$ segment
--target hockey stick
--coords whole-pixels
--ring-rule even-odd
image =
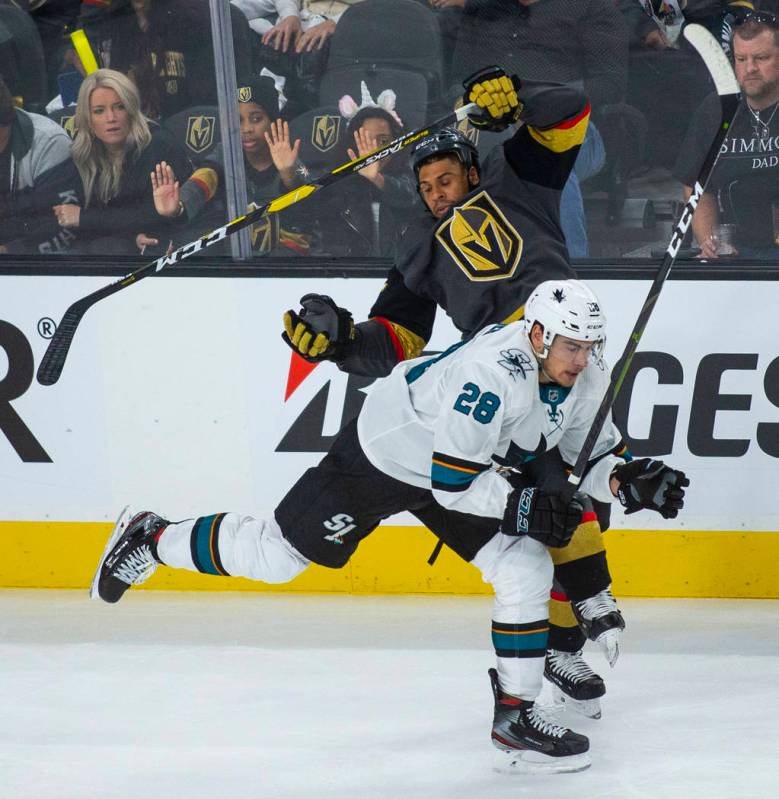
[[[316,179],[277,198],[261,205],[221,227],[143,266],[121,279],[97,290],[76,301],[67,308],[45,352],[37,371],[37,381],[43,385],[52,385],[59,379],[78,326],[88,309],[101,300],[169,266],[174,265],[257,221],[266,213],[276,213],[300,201],[373,163],[396,153],[436,130],[463,120],[467,115],[479,108],[477,104],[467,104],[424,128],[403,135],[381,148],[340,166]]]
[[[674,263],[685,234],[691,223],[695,210],[714,167],[721,146],[737,110],[739,87],[729,61],[721,46],[703,25],[691,24],[684,27],[684,35],[703,60],[715,85],[721,103],[721,124],[707,153],[690,197],[685,204],[673,232],[664,257],[631,333],[619,363],[619,370],[612,372],[609,386],[593,421],[569,479],[572,484],[579,485],[598,437],[620,390],[653,310]]]

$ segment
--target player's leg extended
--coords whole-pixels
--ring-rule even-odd
[[[498,669],[489,670],[495,702],[492,740],[497,749],[495,769],[514,772],[550,772],[582,770],[590,765],[588,738],[553,723],[534,702],[541,691],[548,635],[548,603],[553,571],[550,557],[543,545],[527,537],[508,536],[498,533],[478,552],[472,562],[481,570],[484,580],[492,584],[495,592],[492,625],[492,634]]]
[[[233,513],[209,515],[172,523],[150,512],[137,514],[123,513],[106,547],[93,582],[91,597],[117,602],[127,588],[146,579],[159,564],[222,576],[239,576],[270,583],[286,583],[299,574],[312,562],[334,568],[341,568],[354,552],[360,540],[369,534],[383,518],[404,508],[407,500],[404,489],[412,494],[425,492],[386,477],[372,467],[361,451],[353,422],[340,433],[330,451],[319,465],[306,471],[277,507],[274,518],[262,520]]]

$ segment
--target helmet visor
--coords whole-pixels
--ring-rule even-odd
[[[595,341],[582,341],[573,339],[560,335],[556,335],[549,350],[549,355],[562,362],[569,364],[577,364],[585,366],[598,361],[602,356],[605,343],[605,339],[599,339]]]

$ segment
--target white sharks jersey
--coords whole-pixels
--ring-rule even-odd
[[[386,379],[377,383],[366,399],[358,419],[358,435],[365,454],[377,469],[403,482],[430,489],[441,506],[465,513],[502,518],[511,486],[496,469],[497,463],[518,467],[522,461],[557,446],[565,462],[575,463],[609,382],[609,370],[602,360],[592,362],[569,389],[553,384],[540,384],[537,364],[522,321],[509,324],[489,326],[469,341],[457,343],[443,353],[400,363]],[[619,446],[621,437],[609,416],[594,448],[592,460],[603,456],[582,481],[581,490],[606,503],[613,499],[608,483],[611,469],[623,460],[608,454]]]

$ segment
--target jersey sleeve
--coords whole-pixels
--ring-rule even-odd
[[[574,165],[580,147],[585,136],[590,115],[590,106],[585,96],[573,87],[548,83],[524,82],[519,94],[524,106],[521,118],[524,123],[503,146],[506,159],[515,173],[520,179],[561,191]]]
[[[366,376],[380,377],[388,375],[397,363],[418,357],[431,335],[437,306],[434,301],[421,297],[407,288],[399,271],[393,267],[388,274],[387,281],[370,311],[368,321],[356,325],[356,337],[344,356],[337,361],[338,368],[348,373]]]
[[[510,407],[510,386],[486,365],[466,361],[457,366],[448,378],[435,429],[431,468],[432,491],[437,502],[445,508],[484,517],[502,518],[511,488],[510,484],[492,468],[491,456],[498,448],[506,424],[513,414]]]
[[[384,326],[398,356],[396,362],[411,359],[419,356],[432,333],[437,306],[434,301],[416,294],[405,285],[401,273],[394,267],[390,270],[385,284],[369,313],[369,318]]]
[[[621,434],[609,413],[596,441],[589,459],[587,468],[579,489],[600,502],[608,503],[614,500],[609,484],[609,478],[614,467],[625,460],[619,455],[627,451]],[[609,370],[601,360],[600,365],[592,365],[589,369],[598,370],[598,378],[588,386],[587,396],[580,401],[577,408],[575,421],[565,432],[559,444],[559,450],[565,462],[569,464],[575,464],[599,407],[609,382]]]

